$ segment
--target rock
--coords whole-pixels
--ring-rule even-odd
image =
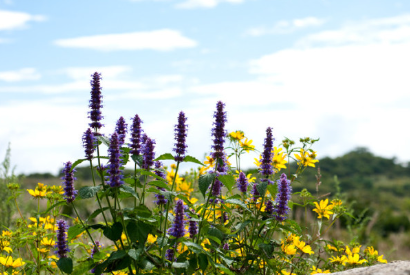
[[[410,261],[395,261],[385,264],[379,264],[371,266],[351,269],[346,271],[331,273],[337,275],[410,275]],[[324,273],[319,273],[316,275],[323,274]]]

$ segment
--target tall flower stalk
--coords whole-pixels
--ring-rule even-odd
[[[127,125],[124,118],[121,116],[117,122],[115,130],[118,135],[118,137],[119,147],[123,146],[124,142],[125,142],[125,138],[127,131]]]
[[[89,106],[91,110],[88,117],[91,119],[91,123],[88,125],[92,128],[94,128],[96,134],[98,135],[98,130],[103,126],[100,122],[103,117],[101,114],[101,108],[103,107],[102,103],[101,86],[100,87],[101,74],[97,72],[96,72],[92,75],[92,79],[90,83],[92,88],[91,91],[91,98]]]
[[[291,197],[292,187],[290,186],[291,182],[287,178],[286,174],[284,173],[283,173],[278,181],[278,192],[276,196],[275,202],[274,213],[275,219],[280,222],[284,221],[287,217],[285,216],[287,215],[290,208],[288,207],[288,203]]]

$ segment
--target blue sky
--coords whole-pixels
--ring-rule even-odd
[[[11,141],[12,159],[18,173],[45,172],[56,173],[63,163],[84,157],[80,138],[88,126],[87,112],[90,93],[89,76],[96,71],[101,72],[104,100],[105,134],[111,134],[120,115],[129,120],[137,113],[143,119],[145,132],[157,141],[157,155],[171,151],[173,144],[173,127],[181,110],[187,114],[189,127],[188,140],[189,154],[201,159],[210,150],[212,118],[217,100],[226,102],[229,131],[240,129],[261,149],[266,128],[273,127],[277,145],[286,136],[296,140],[305,136],[322,138],[316,147],[319,156],[338,156],[358,146],[368,147],[375,154],[387,157],[397,157],[399,161],[410,161],[410,132],[406,124],[410,115],[410,83],[409,78],[410,50],[410,1],[326,1],[232,0],[137,0],[37,1],[0,0],[0,156],[5,154],[7,144]],[[250,166],[253,161],[254,153],[244,163]]]

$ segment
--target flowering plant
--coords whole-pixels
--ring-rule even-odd
[[[82,138],[86,158],[64,163],[62,187],[48,187],[41,183],[33,190],[27,190],[38,202],[37,216],[28,223],[20,212],[21,218],[16,225],[26,225],[29,230],[3,231],[0,240],[2,274],[22,274],[61,273],[70,274],[212,274],[306,274],[327,273],[361,265],[385,261],[372,246],[361,252],[359,244],[346,245],[337,241],[329,241],[324,238],[329,229],[340,216],[347,214],[340,198],[320,200],[305,190],[297,194],[292,194],[292,185],[308,167],[317,165],[316,152],[311,148],[318,140],[306,138],[300,140],[302,146],[296,147],[295,142],[287,138],[276,146],[272,128],[268,126],[260,157],[254,160],[259,173],[250,174],[241,169],[241,159],[244,155],[258,151],[243,131],[227,132],[227,114],[224,103],[217,101],[212,131],[212,150],[203,163],[194,157],[187,155],[188,121],[186,114],[180,111],[175,128],[175,145],[172,153],[166,153],[156,157],[156,141],[145,133],[139,115],[132,118],[130,130],[130,143],[126,144],[127,124],[124,118],[120,117],[116,125],[115,132],[108,136],[102,133],[102,114],[101,75],[95,72],[92,77],[92,85],[89,117],[91,121]],[[289,217],[294,205],[310,209],[317,213],[316,225],[302,226]],[[88,161],[92,176],[92,185],[76,190],[75,166]],[[81,201],[94,199],[96,208],[89,217],[83,220],[75,205]],[[179,171],[181,162],[192,162],[199,168],[183,174]],[[70,205],[76,213],[76,218],[61,214],[62,205]],[[9,184],[14,200],[21,193],[17,184]],[[13,257],[16,247],[19,255],[24,248],[30,253],[26,259]],[[45,211],[40,212],[40,201],[46,197],[49,205]],[[291,173],[288,163],[292,159],[297,162],[297,169]],[[303,205],[292,201],[292,195],[300,195]],[[132,163],[134,168],[130,174],[124,168],[127,163]],[[173,161],[169,169],[160,161]],[[91,223],[96,218],[101,218],[99,223]],[[107,156],[102,153],[107,146]],[[48,255],[53,249],[56,255]]]

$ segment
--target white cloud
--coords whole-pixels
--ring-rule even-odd
[[[382,43],[386,44],[395,43],[405,43],[410,42],[410,14],[405,14],[399,16],[386,18],[367,20],[356,22],[351,22],[342,26],[340,29],[323,31],[309,35],[301,39],[297,42],[297,46],[302,47],[322,46],[331,45],[347,45],[352,44],[356,45],[361,44],[363,45],[368,44]]]
[[[17,71],[8,71],[0,72],[0,80],[8,82],[13,82],[27,80],[37,80],[41,78],[41,74],[34,68],[24,68]]]
[[[66,39],[61,39],[54,41],[55,44],[62,47],[85,48],[103,51],[128,50],[143,50],[148,49],[162,51],[168,51],[180,48],[191,48],[197,46],[197,42],[184,36],[178,31],[167,29],[161,29],[163,30],[117,34],[98,35]]]
[[[323,25],[326,20],[314,17],[308,17],[304,18],[290,20],[283,20],[278,22],[272,27],[258,27],[252,28],[246,31],[246,34],[252,36],[260,36],[270,34],[284,34],[293,32],[303,28],[312,27],[317,27]]]
[[[245,1],[243,0],[187,0],[176,5],[177,8],[186,9],[205,8],[213,8],[220,4],[221,3],[228,3],[237,4],[242,3]]]
[[[8,30],[19,29],[27,27],[28,26],[26,24],[30,21],[43,21],[47,19],[43,16],[39,15],[31,15],[27,13],[21,12],[8,11],[4,10],[0,10],[0,31],[3,30]]]

